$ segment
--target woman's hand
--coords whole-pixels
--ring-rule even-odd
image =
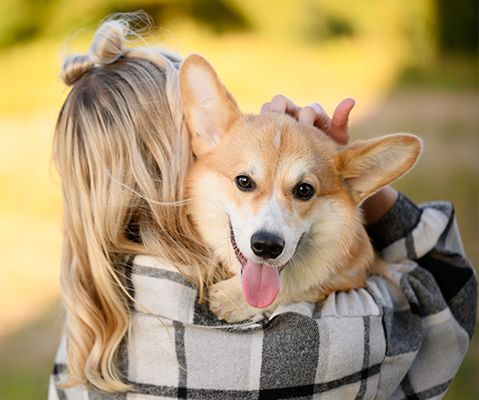
[[[339,103],[335,110],[331,119],[320,104],[314,103],[303,108],[295,105],[291,100],[282,95],[277,95],[273,97],[272,101],[264,104],[261,109],[261,113],[270,112],[274,112],[285,113],[290,115],[300,122],[315,126],[327,134],[339,144],[347,144],[350,138],[348,124],[350,113],[355,104],[354,99],[348,98]],[[396,190],[388,186],[386,186],[364,201],[361,206],[363,210],[364,219],[366,225],[371,225],[378,221],[390,210],[397,200],[398,194]]]
[[[261,109],[261,113],[272,112],[287,113],[296,119],[300,122],[315,126],[320,129],[331,137],[337,142],[341,144],[347,144],[350,136],[348,126],[349,115],[355,104],[354,100],[350,98],[343,100],[336,108],[331,119],[320,104],[314,103],[303,108],[295,105],[290,99],[282,95],[277,95],[273,97],[272,101],[264,104]]]

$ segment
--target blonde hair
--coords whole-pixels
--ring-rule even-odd
[[[63,207],[63,242],[61,266],[62,299],[66,312],[65,330],[69,363],[64,387],[91,385],[107,392],[119,392],[129,390],[115,364],[119,346],[129,329],[130,312],[126,281],[123,271],[125,257],[137,254],[146,254],[173,261],[183,275],[198,286],[202,298],[204,288],[211,282],[216,263],[190,224],[180,202],[184,197],[184,177],[192,162],[188,133],[183,122],[183,114],[178,87],[178,68],[182,61],[180,57],[166,51],[150,48],[126,48],[124,42],[129,30],[125,19],[104,22],[96,33],[88,54],[73,55],[65,60],[61,74],[62,81],[73,87],[62,108],[56,126],[53,145],[53,159],[62,179]]]

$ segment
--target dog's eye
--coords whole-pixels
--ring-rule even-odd
[[[239,189],[246,191],[254,190],[255,186],[253,182],[250,177],[242,175],[236,177],[236,183]]]
[[[307,200],[311,199],[315,192],[314,188],[312,185],[305,183],[304,183],[297,185],[293,192],[294,196],[300,200],[306,201]]]

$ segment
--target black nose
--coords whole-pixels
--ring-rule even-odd
[[[251,238],[251,249],[255,255],[264,259],[274,259],[278,257],[282,252],[284,248],[284,239],[276,235],[266,232],[261,232],[261,231],[254,234]]]

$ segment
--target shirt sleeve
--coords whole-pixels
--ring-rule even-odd
[[[431,202],[417,206],[400,193],[396,205],[379,221],[367,229],[375,248],[388,263],[389,283],[381,288],[379,278],[369,289],[383,307],[383,321],[387,343],[386,357],[381,370],[383,384],[378,389],[391,394],[392,386],[388,386],[388,376],[398,372],[397,367],[400,360],[410,359],[410,364],[400,384],[390,396],[395,399],[412,398],[442,398],[464,357],[475,327],[477,304],[477,278],[474,268],[465,255],[453,208],[449,202]]]

